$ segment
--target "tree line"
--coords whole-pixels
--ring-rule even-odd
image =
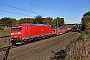
[[[52,25],[53,29],[55,26],[61,26],[65,24],[64,19],[64,18],[57,17],[53,19],[54,18],[49,17],[45,18],[41,18],[43,17],[39,15],[34,18],[21,18],[20,20],[16,20],[16,18],[5,17],[0,19],[0,27],[6,27],[4,26],[9,27],[13,26],[12,25],[12,24],[16,24],[27,23],[40,24],[48,24]],[[90,30],[90,11],[89,11],[85,13],[84,13],[81,20],[81,28],[79,29],[84,30]]]
[[[13,23],[14,24],[19,24],[26,23],[39,24],[48,24],[52,25],[52,27],[64,25],[64,18],[57,17],[53,19],[54,18],[49,17],[45,18],[41,18],[43,17],[39,15],[34,18],[21,18],[20,20],[16,20],[16,18],[5,17],[0,19],[0,26],[2,27],[6,27],[4,26],[9,27],[11,27]]]

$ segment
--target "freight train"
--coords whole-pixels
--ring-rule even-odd
[[[53,36],[62,34],[66,32],[66,27],[60,26],[61,27],[57,27],[53,29],[52,29],[51,25],[41,24],[32,24],[28,23],[24,23],[22,24],[13,24],[10,30],[10,40],[12,43],[12,45],[21,44],[22,44],[26,43],[30,41],[39,39],[48,38]]]

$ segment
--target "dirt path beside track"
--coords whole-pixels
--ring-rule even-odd
[[[11,49],[8,57],[8,60],[48,60],[52,55],[53,57],[54,53],[52,53],[52,51],[57,52],[63,49],[67,46],[68,43],[69,45],[70,41],[71,41],[78,36],[79,33],[75,32],[71,32],[58,36],[47,39],[42,40],[35,42],[24,45]],[[4,52],[0,52],[0,56],[5,54],[4,53]]]

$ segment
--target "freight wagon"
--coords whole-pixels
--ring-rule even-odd
[[[52,32],[54,36],[56,35],[60,35],[66,33],[67,29],[66,30],[66,26],[60,26],[58,27],[54,27],[56,28],[52,29],[53,31]]]
[[[16,44],[21,44],[26,43],[32,40],[35,40],[39,38],[47,38],[51,36],[52,36],[52,30],[51,25],[41,24],[34,24],[25,23],[21,24],[13,24],[10,31],[10,40],[14,46]]]

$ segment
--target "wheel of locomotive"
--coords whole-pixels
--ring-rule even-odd
[[[34,39],[30,39],[29,37],[28,43],[29,43]]]
[[[37,41],[37,38],[34,38],[34,41]]]
[[[29,41],[29,39],[26,39],[24,42],[24,44],[27,44]]]
[[[40,37],[42,41],[43,38],[44,37]]]
[[[47,34],[46,39],[48,39],[49,38]]]
[[[49,35],[48,38],[51,38],[52,36],[53,35]]]
[[[15,46],[17,44],[14,42],[12,42],[12,46]]]

